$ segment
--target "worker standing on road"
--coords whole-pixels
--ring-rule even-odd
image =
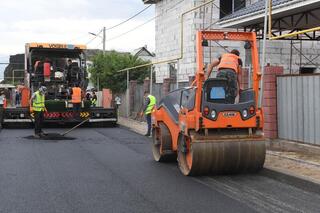
[[[72,89],[71,91],[72,99],[71,101],[73,105],[73,107],[76,113],[76,118],[79,119],[80,119],[80,113],[82,97],[82,93],[81,89],[78,84],[75,84],[75,85]]]
[[[238,93],[238,89],[240,86],[240,78],[242,66],[242,61],[239,56],[240,56],[240,52],[238,50],[234,49],[229,53],[223,54],[220,58],[213,61],[210,65],[208,69],[208,76],[209,78],[214,67],[218,66],[218,69],[217,78],[226,78],[228,82],[228,85],[226,93],[226,97],[227,103],[233,104],[235,103],[235,99]]]
[[[147,127],[148,129],[146,134],[144,135],[147,136],[151,136],[151,122],[152,122],[151,118],[151,114],[156,104],[156,98],[153,96],[148,93],[150,92],[145,92],[144,95],[145,101],[144,105],[143,110],[141,113],[141,117],[142,116],[144,112],[147,122]]]
[[[4,111],[5,103],[5,99],[6,99],[3,91],[1,91],[0,100],[0,129],[2,125]]]
[[[45,134],[42,130],[44,115],[45,110],[46,112],[45,103],[45,95],[47,91],[47,89],[45,86],[41,86],[38,91],[34,92],[30,100],[31,111],[35,112],[34,113],[35,125],[35,133],[34,137],[39,138],[45,135]]]
[[[91,105],[94,107],[96,107],[97,100],[97,96],[95,92],[96,91],[93,91],[91,101]]]

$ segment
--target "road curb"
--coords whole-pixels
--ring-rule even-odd
[[[305,176],[298,175],[290,172],[271,167],[267,167],[265,166],[263,170],[262,170],[260,174],[264,175],[270,178],[275,179],[281,182],[287,183],[291,185],[293,185],[301,189],[319,194],[320,190],[320,182],[314,179],[309,178]]]

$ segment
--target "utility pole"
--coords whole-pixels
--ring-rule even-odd
[[[106,48],[106,27],[103,27],[103,54],[105,54]]]

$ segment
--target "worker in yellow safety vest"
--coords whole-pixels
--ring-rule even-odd
[[[45,95],[47,91],[47,89],[45,86],[41,86],[36,92],[34,92],[30,100],[30,107],[31,105],[30,111],[34,113],[35,125],[35,133],[34,137],[39,138],[45,135],[46,135],[42,130],[43,123],[44,117],[44,112],[46,111],[45,102]]]
[[[142,116],[144,112],[147,122],[147,127],[148,129],[146,134],[144,135],[150,137],[151,135],[151,114],[156,104],[156,98],[153,96],[148,93],[150,92],[145,92],[144,95],[145,101],[144,105],[143,110],[141,113]]]
[[[96,91],[93,91],[91,101],[91,105],[94,107],[96,107],[97,101],[97,96],[95,92]]]
[[[76,115],[75,117],[78,119],[80,119],[80,113],[82,98],[82,91],[78,84],[75,84],[75,85],[72,89],[71,91],[72,99],[71,101],[73,105],[74,110]]]

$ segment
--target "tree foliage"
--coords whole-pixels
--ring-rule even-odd
[[[120,53],[115,51],[111,51],[104,53],[106,54],[101,53],[97,55],[92,58],[93,66],[88,70],[91,74],[91,80],[97,87],[97,79],[100,79],[99,83],[101,88],[107,88],[112,89],[113,93],[117,93],[122,92],[126,90],[126,80],[127,76],[126,72],[116,72],[125,68],[141,65],[145,64],[150,62],[140,59],[128,53]],[[130,70],[130,80],[136,80],[140,83],[142,83],[144,79],[150,75],[149,73],[150,67],[144,67],[133,70]]]

